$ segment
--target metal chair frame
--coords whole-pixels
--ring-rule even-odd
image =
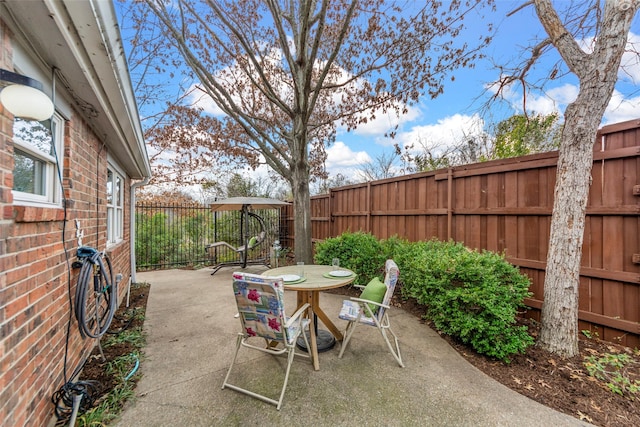
[[[222,385],[222,389],[229,388],[274,405],[279,410],[282,404],[288,381],[292,363],[296,355],[304,358],[311,359],[307,354],[296,353],[296,343],[298,338],[301,334],[308,349],[307,333],[302,332],[309,326],[309,320],[303,317],[311,305],[305,304],[298,308],[292,316],[285,316],[283,299],[284,291],[284,285],[281,277],[270,277],[253,274],[236,272],[233,276],[233,284],[242,330],[238,335],[233,359]],[[230,383],[229,378],[236,362],[239,351],[242,347],[251,349],[276,356],[287,354],[287,363],[283,383],[277,400],[264,395]],[[260,338],[264,339],[265,343],[262,347],[248,341]]]
[[[355,331],[358,324],[362,324],[370,326],[374,326],[378,329],[394,358],[400,367],[404,367],[397,336],[391,328],[388,312],[390,304],[399,276],[399,270],[396,263],[390,259],[385,262],[385,277],[384,282],[387,288],[382,303],[377,302],[354,297],[344,301],[339,317],[349,322],[346,327],[344,340],[338,357],[342,358],[345,351]],[[369,304],[374,305],[378,307],[377,312],[374,313]],[[387,332],[393,337],[393,345],[387,333]],[[364,288],[364,286],[355,286],[359,288]]]

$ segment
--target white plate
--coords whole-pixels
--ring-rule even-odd
[[[293,282],[301,279],[302,278],[298,275],[288,274],[287,275],[283,275],[280,277],[282,277],[284,282]]]
[[[341,270],[330,271],[329,275],[336,277],[345,277],[350,276],[353,274],[349,271]]]

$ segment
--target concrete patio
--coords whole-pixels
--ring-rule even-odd
[[[231,285],[232,268],[224,268],[211,277],[210,270],[172,270],[138,273],[137,281],[151,283],[145,323],[147,338],[146,356],[141,366],[142,377],[136,388],[137,401],[128,404],[115,426],[233,426],[258,425],[297,426],[301,425],[322,426],[372,425],[399,426],[583,426],[590,425],[550,409],[512,391],[487,376],[468,363],[439,336],[415,317],[398,309],[390,311],[392,325],[398,335],[406,369],[397,365],[376,328],[360,327],[341,360],[337,358],[341,344],[320,355],[320,371],[315,371],[307,359],[297,358],[292,368],[281,411],[273,406],[221,386],[232,358],[240,323],[234,316],[236,310]],[[285,360],[242,348],[234,374],[237,383],[251,379],[263,384],[273,383],[273,396],[277,394]],[[337,317],[343,296],[324,293],[320,300],[326,313],[333,313],[336,325],[343,329],[346,323]],[[243,365],[256,358],[264,358],[264,369],[243,372]],[[295,307],[295,292],[286,294],[288,307]],[[261,273],[265,267],[249,267],[246,271]]]

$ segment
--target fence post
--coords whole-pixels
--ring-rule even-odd
[[[450,240],[453,238],[452,226],[453,214],[453,168],[449,167],[447,173],[447,233],[447,239]]]
[[[371,181],[367,181],[367,191],[366,195],[367,205],[367,218],[366,222],[367,226],[367,232],[371,233],[372,231],[372,207],[371,186]]]
[[[328,203],[328,229],[329,237],[333,237],[336,235],[335,228],[335,219],[333,209],[334,209],[334,205],[333,201],[334,197],[333,189],[329,189],[329,195],[327,205]]]

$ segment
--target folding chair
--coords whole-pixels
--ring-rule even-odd
[[[401,356],[398,340],[396,335],[391,328],[388,313],[389,305],[397,282],[399,277],[399,270],[394,260],[388,259],[385,264],[385,273],[384,284],[386,288],[382,301],[378,302],[367,299],[351,297],[350,300],[344,300],[341,310],[339,314],[339,318],[348,321],[345,333],[345,337],[338,358],[342,357],[358,324],[377,327],[396,361],[402,368],[404,365]],[[387,331],[392,335],[394,341],[393,346],[390,340]],[[361,289],[366,287],[355,285]]]
[[[296,353],[296,341],[301,334],[308,348],[306,333],[302,333],[304,329],[308,327],[309,319],[304,319],[303,315],[310,306],[304,303],[290,318],[285,316],[283,296],[284,292],[283,281],[281,277],[271,277],[252,274],[235,272],[233,276],[233,287],[242,328],[242,332],[238,334],[234,356],[221,389],[226,387],[275,405],[279,411],[286,388],[292,363]],[[241,347],[252,349],[274,355],[280,355],[287,354],[287,364],[283,383],[278,400],[259,394],[228,382],[233,367]],[[260,346],[249,342],[259,338],[264,339],[264,345]],[[260,372],[260,366],[245,367],[245,370]],[[254,363],[259,365],[262,359],[257,359]],[[298,356],[309,358],[305,353]]]

